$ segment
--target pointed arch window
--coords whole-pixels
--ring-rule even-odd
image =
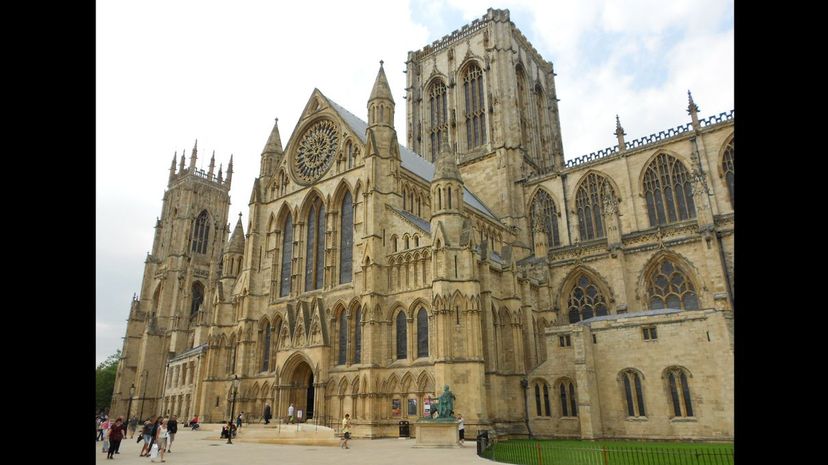
[[[573,323],[591,318],[594,316],[603,316],[608,314],[608,309],[606,299],[598,288],[586,274],[581,274],[576,281],[575,285],[570,292],[569,297],[568,309],[569,313],[569,322]]]
[[[269,370],[270,353],[271,337],[271,326],[269,322],[266,322],[263,329],[262,360],[262,366],[261,371],[265,372]]]
[[[518,66],[516,69],[517,91],[521,137],[521,141],[524,148],[529,151],[530,145],[528,133],[529,133],[528,108],[527,104],[528,100],[527,87],[525,75],[522,66]],[[530,158],[534,159],[535,158],[533,153],[529,153]]]
[[[470,64],[467,69],[464,78],[465,116],[466,122],[467,144],[469,149],[473,148],[486,143],[485,108],[485,101],[483,87],[483,74],[480,68],[475,64]]]
[[[647,289],[649,306],[650,310],[668,308],[686,310],[699,310],[698,296],[692,283],[686,274],[668,259],[664,258],[653,270],[647,280]]]
[[[445,84],[442,80],[438,79],[433,82],[429,88],[430,110],[431,138],[431,150],[432,160],[435,160],[441,149],[441,139],[442,133],[448,131],[447,118],[447,93]]]
[[[349,169],[353,168],[355,164],[356,150],[351,142],[349,141],[346,148],[347,156],[347,168]]]
[[[346,312],[344,310],[340,313],[339,320],[339,330],[338,363],[339,365],[343,365],[346,363],[347,347],[347,335],[348,331],[347,326]]]
[[[362,330],[361,319],[361,309],[356,307],[355,311],[354,326],[354,356],[353,363],[357,364],[361,363],[361,334]]]
[[[536,413],[537,417],[542,415],[541,410],[541,406],[540,387],[539,383],[535,383],[534,388],[535,399],[536,409]]]
[[[427,311],[421,307],[417,314],[417,357],[428,357],[428,320]]]
[[[605,232],[602,208],[604,195],[616,195],[609,182],[606,177],[593,173],[589,173],[586,178],[579,188],[576,195],[576,208],[578,216],[579,226],[579,231],[581,240],[588,240],[605,237]]]
[[[290,292],[291,288],[291,269],[293,250],[293,227],[290,214],[288,214],[282,229],[282,252],[280,278],[280,288],[279,297],[287,296]]]
[[[731,205],[735,210],[735,202],[734,179],[735,170],[734,157],[734,144],[735,136],[729,142],[725,150],[722,163],[722,171],[724,175],[728,189],[731,203]]]
[[[324,275],[325,224],[326,222],[325,213],[325,209],[320,199],[316,198],[313,203],[308,214],[308,227],[307,238],[305,280],[305,291],[308,291],[322,288]]]
[[[341,226],[340,224],[341,238],[340,242],[341,246],[340,267],[340,284],[348,283],[352,281],[353,259],[353,204],[351,194],[347,191],[342,202],[341,213]]]
[[[542,88],[539,83],[535,89],[535,109],[537,126],[536,133],[536,137],[539,152],[537,158],[537,162],[542,168],[546,168],[548,154],[546,137],[544,133],[546,108],[545,107],[546,98]]]
[[[692,194],[692,187],[687,170],[679,159],[663,153],[657,156],[647,167],[644,177],[644,192],[650,225],[654,226],[671,223],[697,217]]]
[[[670,396],[672,409],[673,417],[694,417],[691,397],[688,382],[687,375],[684,369],[677,367],[672,367],[667,370],[666,375],[667,387],[670,392]]]
[[[406,318],[404,312],[399,312],[396,318],[396,359],[407,359],[407,337]]]
[[[627,410],[627,415],[630,417],[640,416],[641,417],[646,416],[644,403],[642,386],[640,376],[636,370],[625,370],[621,375],[624,386],[624,392]]]
[[[531,223],[533,234],[535,230],[535,225],[542,223],[547,236],[548,245],[551,247],[560,245],[560,240],[558,226],[558,213],[554,202],[549,194],[543,190],[539,190],[532,202],[531,210]]]
[[[192,297],[190,317],[191,316],[195,315],[202,304],[204,300],[204,286],[199,282],[197,281],[192,284]]]
[[[558,386],[560,395],[560,399],[562,416],[567,417],[577,417],[577,404],[575,398],[574,384],[568,380],[564,380]]]
[[[551,412],[548,386],[545,382],[543,386],[544,404],[545,412],[545,416],[551,416]]]
[[[207,253],[207,249],[209,233],[208,215],[206,210],[203,210],[195,220],[191,238],[191,250],[196,253],[203,254]]]

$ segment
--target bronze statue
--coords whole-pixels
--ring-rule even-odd
[[[453,403],[456,396],[449,390],[449,386],[445,384],[444,388],[444,392],[440,395],[439,399],[438,410],[438,417],[442,419],[443,418],[453,418]]]

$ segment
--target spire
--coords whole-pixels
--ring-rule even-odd
[[[620,120],[618,115],[616,115],[616,129],[615,134],[618,140],[618,148],[619,152],[625,150],[625,144],[624,135],[626,135],[623,128],[620,124]]]
[[[244,243],[245,245],[244,233],[242,223],[242,214],[240,211],[239,215],[239,219],[238,219],[233,232],[226,248],[225,252],[244,254]]]
[[[212,178],[214,170],[215,160],[215,150],[213,150],[209,166],[208,177],[209,178],[207,179]]]
[[[691,116],[693,128],[697,130],[701,128],[698,119],[698,114],[699,108],[694,102],[690,90],[688,90],[688,100],[689,102],[687,110],[689,115]]]
[[[217,180],[218,183],[222,183],[223,179],[222,172],[222,166],[221,163],[218,171]]]
[[[454,151],[450,147],[447,138],[447,131],[441,131],[441,149],[435,164],[434,176],[432,181],[443,179],[454,179],[462,183],[463,181],[456,163]]]
[[[390,100],[393,104],[394,102],[383,66],[384,61],[380,60],[380,67],[370,96],[369,101],[382,98],[382,99]]]
[[[182,151],[182,156],[180,161],[179,170],[179,174],[183,174],[184,170],[185,160],[185,154],[186,150]]]
[[[228,186],[231,184],[233,171],[233,155],[231,154],[230,162],[229,163],[228,168],[226,181],[227,181]]]
[[[197,140],[196,138],[194,146],[192,150],[190,161],[190,165],[191,171],[195,171],[194,170],[196,166],[197,156]]]
[[[280,138],[280,134],[278,128],[278,118],[275,118],[275,122],[273,128],[267,141],[263,149],[262,154],[281,154],[283,151],[282,144]]]
[[[170,168],[169,181],[171,182],[175,176],[175,166],[177,159],[177,151],[176,151],[173,156]]]

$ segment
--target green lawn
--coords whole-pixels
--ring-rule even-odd
[[[733,444],[724,444],[673,442],[620,441],[538,440],[511,440],[498,442],[489,447],[481,456],[500,462],[530,465],[733,465]]]

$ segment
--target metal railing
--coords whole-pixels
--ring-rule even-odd
[[[478,456],[499,462],[527,465],[733,465],[734,459],[733,446],[728,444],[716,445],[708,447],[695,447],[691,444],[686,446],[655,443],[651,446],[633,445],[617,445],[585,444],[585,447],[574,447],[566,445],[557,445],[555,441],[503,441],[491,440],[487,437],[478,435]]]

